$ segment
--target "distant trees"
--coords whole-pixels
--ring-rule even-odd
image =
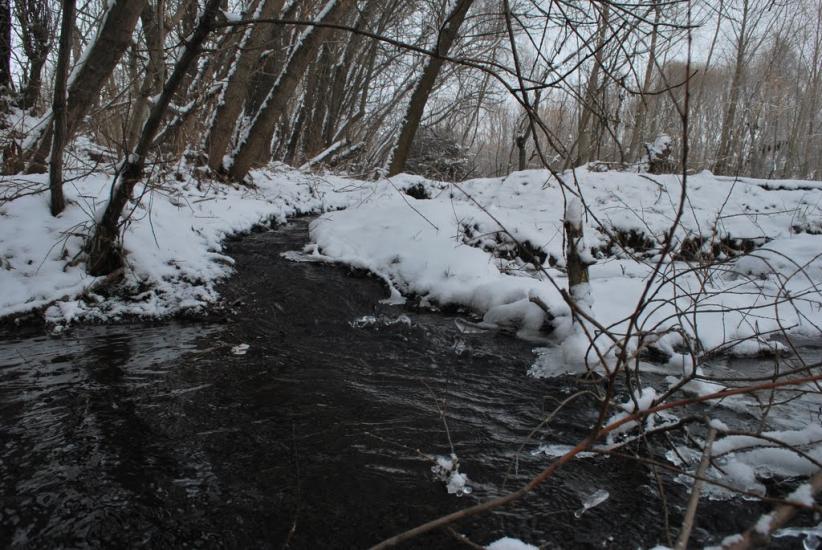
[[[42,72],[52,45],[53,27],[52,8],[46,0],[15,0],[16,14],[19,24],[20,38],[28,63],[24,86],[19,99],[19,106],[23,109],[32,109],[35,105],[40,96],[42,85]]]

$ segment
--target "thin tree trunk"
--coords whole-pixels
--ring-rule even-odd
[[[247,130],[241,138],[232,156],[228,171],[232,178],[239,181],[244,179],[253,164],[265,158],[268,153],[275,126],[285,109],[287,102],[302,79],[311,60],[329,32],[328,27],[310,27],[302,33],[298,44],[281,71],[279,76]],[[328,0],[324,7],[316,19],[317,23],[330,24],[337,23],[354,4],[345,0]]]
[[[440,31],[434,51],[438,56],[429,57],[421,77],[414,90],[408,105],[404,121],[396,144],[392,152],[387,175],[392,176],[403,171],[428,100],[444,61],[441,56],[447,56],[450,49],[457,37],[459,30],[474,0],[458,0],[457,4],[447,18],[444,26]]]
[[[149,58],[145,76],[142,81],[132,112],[126,141],[129,151],[136,143],[149,112],[150,98],[161,91],[164,80],[164,0],[155,0],[155,6],[147,2],[142,11],[140,18]]]
[[[88,47],[82,59],[74,68],[69,76],[66,115],[66,141],[71,140],[80,123],[88,113],[125,50],[129,47],[133,30],[145,4],[145,0],[112,0],[104,16],[94,42]],[[53,127],[53,118],[50,112],[44,119],[42,130],[27,146],[25,154],[27,161],[26,173],[37,173],[45,171],[46,162],[51,146]]]
[[[147,153],[151,146],[172,98],[181,84],[186,74],[200,53],[203,44],[211,31],[221,0],[209,0],[189,41],[185,44],[185,48],[157,101],[153,104],[150,114],[142,130],[139,141],[133,150],[127,157],[114,182],[110,200],[96,226],[93,234],[87,243],[86,249],[89,255],[87,267],[90,275],[107,275],[119,267],[122,260],[117,241],[120,216],[132,194],[133,188],[143,176]]]
[[[518,170],[525,170],[527,163],[526,147],[528,134],[527,131],[521,135],[517,136],[515,140],[518,151]]]
[[[323,142],[327,148],[334,140],[334,135],[340,124],[340,118],[348,84],[355,58],[363,41],[363,35],[351,33],[337,63],[334,68],[328,102],[328,112],[322,130]],[[370,20],[372,14],[377,6],[378,0],[369,0],[362,11],[358,15],[353,25],[354,29],[359,29]]]
[[[65,208],[65,200],[63,192],[63,152],[65,145],[65,129],[66,85],[70,60],[72,33],[74,25],[75,0],[63,0],[62,12],[61,31],[57,64],[55,74],[55,85],[52,108],[54,128],[49,167],[50,207],[52,216],[58,216]]]
[[[261,51],[265,44],[269,30],[266,25],[256,24],[247,29],[235,59],[235,66],[229,74],[217,106],[213,121],[208,132],[206,147],[209,167],[216,171],[222,168],[223,157],[228,149],[237,121],[242,113],[244,101],[249,93],[253,73],[259,60]],[[255,10],[253,18],[267,19],[276,16],[282,9],[285,0],[263,0],[262,4]]]
[[[11,31],[11,0],[0,0],[0,94],[12,91],[11,56],[12,49],[11,44],[12,29]]]

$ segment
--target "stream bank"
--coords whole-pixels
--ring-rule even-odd
[[[237,260],[237,273],[222,286],[225,310],[209,320],[75,327],[58,336],[3,332],[0,353],[0,543],[3,547],[154,547],[363,548],[415,525],[519,486],[549,463],[550,457],[532,453],[540,442],[571,445],[584,436],[593,419],[593,407],[581,401],[565,410],[534,442],[527,438],[549,409],[579,388],[569,379],[536,380],[525,375],[533,359],[531,344],[502,335],[462,333],[451,316],[381,305],[386,290],[377,279],[351,276],[346,268],[286,261],[279,253],[301,248],[307,240],[307,220],[298,220],[275,231],[248,235],[232,242],[227,253]],[[482,545],[507,535],[549,548],[625,548],[665,543],[663,507],[648,469],[619,457],[574,460],[534,495],[503,510],[458,524],[457,530]],[[693,544],[714,543],[751,525],[766,507],[756,503],[703,502]],[[474,491],[458,499],[434,479],[427,455],[449,455],[449,438]],[[688,490],[665,480],[671,528],[678,529]],[[440,532],[416,539],[407,548],[466,548],[464,544]],[[611,498],[576,518],[583,499],[603,488]],[[436,400],[445,410],[447,433]]]

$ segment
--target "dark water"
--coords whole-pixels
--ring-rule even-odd
[[[0,546],[25,548],[102,547],[363,548],[424,521],[518,486],[548,464],[549,457],[530,454],[540,442],[570,445],[583,436],[593,420],[591,403],[580,400],[529,440],[528,435],[556,403],[577,389],[570,380],[535,380],[525,375],[533,357],[530,345],[506,336],[461,334],[451,316],[379,306],[385,292],[380,283],[338,267],[285,261],[278,253],[300,248],[306,240],[306,221],[276,231],[248,236],[231,246],[239,271],[224,288],[226,310],[210,321],[75,328],[60,336],[5,333],[0,338]],[[508,534],[547,548],[633,548],[666,542],[664,508],[648,469],[630,460],[595,458],[574,461],[534,495],[503,510],[454,526],[480,545]],[[762,509],[755,504],[706,503],[693,539],[699,544],[748,527]],[[449,454],[449,436],[475,491],[458,499],[434,479],[426,455]],[[665,482],[671,527],[678,527],[687,494],[681,487]],[[413,548],[468,548],[447,533],[437,532],[407,544]],[[582,499],[602,487],[610,492],[611,499],[575,518]],[[394,319],[405,313],[412,322],[354,327],[351,322],[367,314]],[[247,355],[233,355],[232,346],[250,344]],[[445,410],[447,433],[439,409]]]

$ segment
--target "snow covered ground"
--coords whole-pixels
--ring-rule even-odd
[[[552,331],[557,342],[573,337],[570,310],[558,290],[568,287],[563,268],[563,195],[558,184],[545,171],[523,171],[498,179],[476,179],[452,186],[421,182],[434,196],[420,201],[396,192],[388,185],[357,207],[324,215],[312,224],[311,235],[323,256],[374,272],[391,284],[395,294],[412,295],[424,303],[461,305],[482,316],[484,325],[516,329],[522,337],[534,337]],[[707,172],[688,177],[688,195],[682,222],[676,231],[674,250],[652,288],[651,302],[640,317],[640,329],[662,333],[655,346],[671,354],[681,341],[680,330],[697,340],[704,350],[728,350],[744,356],[780,346],[768,337],[778,332],[818,337],[822,323],[822,235],[822,184],[815,182],[773,182],[715,177]],[[584,221],[584,255],[593,263],[590,268],[593,316],[603,325],[619,332],[635,309],[659,255],[660,244],[674,219],[680,199],[680,177],[672,175],[658,176],[619,172],[594,173],[578,168],[574,177],[589,209]],[[565,359],[580,362],[586,349],[567,344]],[[535,296],[548,305],[553,320],[532,301]],[[396,186],[409,186],[409,176],[399,176]],[[535,271],[533,263],[540,263],[546,272]]]
[[[41,309],[52,322],[66,322],[78,317],[108,319],[126,315],[163,316],[185,309],[201,308],[217,299],[214,283],[231,272],[233,261],[222,253],[224,237],[272,220],[281,223],[294,214],[332,211],[311,224],[315,255],[372,271],[391,285],[393,302],[412,295],[423,304],[463,306],[482,316],[484,325],[516,330],[523,337],[541,338],[550,332],[554,341],[573,340],[570,311],[558,290],[566,287],[562,229],[564,198],[557,183],[544,171],[521,171],[499,179],[476,179],[454,186],[405,175],[378,182],[309,175],[280,166],[255,173],[256,190],[194,180],[189,172],[159,188],[137,188],[140,199],[123,234],[128,264],[117,292],[86,274],[80,253],[83,238],[110,187],[110,173],[77,174],[66,187],[69,208],[56,219],[47,214],[48,193],[29,194],[9,201],[1,199],[21,189],[43,190],[46,176],[6,176],[0,187],[0,317]],[[640,318],[640,328],[661,333],[676,327],[697,339],[705,350],[728,349],[743,356],[779,346],[767,337],[778,331],[817,337],[822,323],[822,235],[822,184],[817,182],[736,180],[703,173],[689,177],[687,203],[673,254],[653,288],[652,302]],[[574,177],[590,210],[585,218],[584,254],[590,259],[592,314],[602,325],[619,328],[634,310],[658,256],[659,244],[674,217],[679,200],[680,178],[615,172],[596,173],[578,169]],[[670,354],[681,341],[678,332],[667,332],[654,345]],[[564,358],[579,362],[585,350],[568,344]],[[552,318],[529,299],[535,296],[548,305]],[[432,198],[416,199],[399,190],[409,188]],[[715,257],[722,262],[707,269],[702,259]]]
[[[254,173],[255,189],[194,180],[188,175],[157,188],[139,187],[134,194],[142,198],[135,206],[123,239],[127,263],[122,280],[113,286],[86,273],[80,252],[95,215],[107,198],[112,179],[111,174],[96,172],[86,175],[79,171],[66,175],[73,180],[65,185],[68,208],[56,219],[48,213],[47,175],[4,176],[0,185],[0,317],[41,309],[50,323],[65,324],[77,318],[107,320],[128,316],[160,317],[186,310],[200,310],[217,299],[216,283],[232,272],[233,259],[223,254],[224,238],[247,230],[260,223],[283,223],[290,216],[342,208],[358,202],[372,186],[333,176],[318,177],[275,167]],[[40,192],[5,201],[22,189]]]

